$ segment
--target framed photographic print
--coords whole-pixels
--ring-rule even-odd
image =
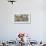
[[[15,14],[13,18],[13,23],[16,24],[30,24],[31,22],[31,14],[28,14],[24,13],[22,14]]]

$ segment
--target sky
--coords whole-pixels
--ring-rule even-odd
[[[16,0],[16,1],[13,5],[9,2],[7,1],[9,0],[0,0],[0,41],[5,40],[5,41],[8,40],[15,40],[17,36],[19,33],[20,32],[24,32],[31,35],[31,37],[30,35],[31,39],[39,41],[43,40],[44,42],[46,39],[46,0]],[[16,13],[30,13],[31,15],[31,24],[14,24],[12,20],[13,20],[13,18]]]

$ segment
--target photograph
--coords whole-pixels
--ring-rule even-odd
[[[31,19],[30,17],[32,16],[29,14],[15,14],[14,17],[14,23],[23,23],[21,24],[26,23],[30,23]]]

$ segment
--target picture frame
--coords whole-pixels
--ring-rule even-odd
[[[13,18],[12,23],[17,24],[31,24],[31,14],[29,13],[18,13],[20,14],[15,14]]]

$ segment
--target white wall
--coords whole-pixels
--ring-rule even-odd
[[[31,34],[31,38],[39,41],[42,40],[46,40],[46,0],[17,0],[16,3],[15,2],[13,6],[11,3],[7,2],[7,0],[0,0],[0,40],[8,40],[15,39],[17,37],[17,33],[20,32],[25,32]],[[11,17],[15,15],[14,14],[17,12],[24,12],[22,13],[27,12],[31,12],[31,24],[13,24],[11,21]]]

